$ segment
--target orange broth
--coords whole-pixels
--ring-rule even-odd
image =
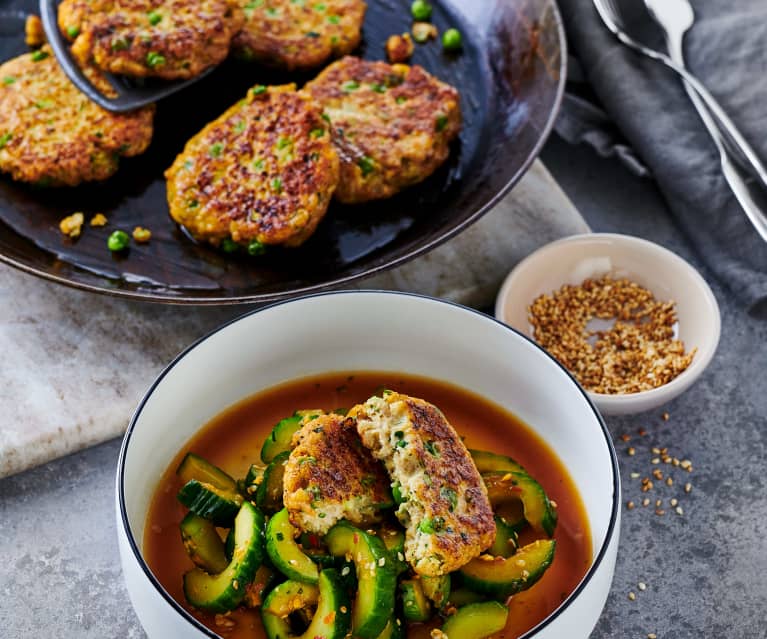
[[[175,498],[181,486],[174,470],[189,450],[202,456],[237,478],[244,477],[252,463],[259,462],[261,446],[274,424],[301,408],[348,408],[367,399],[382,387],[422,398],[438,406],[470,448],[484,449],[511,456],[522,464],[557,504],[558,516],[555,538],[557,543],[554,561],[541,580],[527,591],[514,596],[508,602],[510,612],[507,627],[495,638],[514,639],[536,625],[555,610],[586,574],[592,559],[591,537],[583,503],[569,474],[553,451],[524,423],[494,403],[456,386],[421,377],[393,373],[356,372],[327,374],[286,383],[250,397],[229,408],[201,429],[176,456],[162,477],[149,509],[144,535],[143,554],[151,570],[169,594],[202,623],[227,639],[259,639],[265,637],[258,610],[237,609],[228,618],[236,623],[231,629],[216,624],[215,616],[192,609],[185,601],[182,589],[182,575],[194,566],[186,554],[180,539],[179,524],[187,511]],[[433,625],[416,624],[408,629],[408,639],[427,639]],[[528,543],[527,535],[522,535],[521,542]]]

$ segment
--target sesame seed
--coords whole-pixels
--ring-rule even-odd
[[[637,586],[638,587],[640,591],[645,591],[647,587],[647,585],[643,582],[639,582]]]
[[[648,633],[647,638],[648,639],[657,639],[657,637],[655,633]]]
[[[627,454],[630,456],[634,456],[636,452],[634,447],[629,447],[627,450]]]
[[[554,500],[550,500],[550,504],[554,509],[558,508],[558,505],[556,501]]]
[[[629,510],[633,510],[635,507],[635,503],[632,501],[628,501],[627,504],[627,509]]]
[[[656,455],[659,455],[661,452],[660,448],[656,447],[653,447],[652,449],[652,453]]]
[[[386,559],[383,557],[381,557],[378,561],[378,566],[383,567],[386,563]]]
[[[348,566],[344,566],[341,572],[342,577],[343,576],[345,576],[349,575],[350,571],[350,567]]]
[[[522,568],[526,565],[526,561],[523,559],[519,559],[515,560],[515,565],[521,568]]]
[[[633,472],[629,474],[632,479],[636,479],[640,477],[640,473],[635,472]]]
[[[297,560],[295,559],[290,559],[288,563],[291,565],[295,565],[297,564]]]
[[[676,513],[681,516],[682,515],[684,514],[683,508],[681,506],[677,506],[675,510]]]
[[[675,508],[678,504],[678,500],[676,498],[672,498],[670,501],[670,505]]]
[[[666,484],[669,486],[672,486],[674,482],[673,481],[672,477],[669,476],[666,480]]]
[[[340,610],[343,614],[346,614],[348,610],[346,606],[342,606],[341,605]]]
[[[508,481],[512,479],[513,477],[514,476],[510,473],[506,473],[502,478],[501,481]]]
[[[632,601],[634,601],[636,598],[636,594],[632,591],[628,593],[628,599]]]
[[[530,575],[529,571],[525,570],[521,570],[521,575],[523,579],[527,579],[529,576]]]
[[[692,491],[692,487],[691,483],[686,483],[684,487],[684,489],[685,493],[689,493]]]
[[[642,505],[644,507],[646,507],[650,505],[650,500],[649,498],[645,498],[644,500],[643,498]]]
[[[664,412],[662,415],[663,422],[664,421],[668,421],[670,416],[668,412]]]
[[[651,463],[655,465],[660,463],[660,459],[657,457],[656,457],[651,460]]]
[[[662,505],[662,501],[663,500],[660,499],[656,500],[655,505],[656,507],[660,507]]]

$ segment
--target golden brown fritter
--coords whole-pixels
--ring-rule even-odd
[[[461,115],[458,92],[452,87],[436,79],[419,66],[393,65],[347,57],[328,67],[303,89],[319,101],[332,124],[333,137],[341,158],[341,179],[335,196],[340,202],[353,203],[388,197],[430,176],[448,158],[450,142],[460,133]]]
[[[71,52],[82,61],[90,61],[103,70],[118,74],[140,77],[152,76],[167,79],[183,79],[193,77],[224,60],[228,54],[232,39],[242,26],[243,16],[237,0],[110,0],[63,0],[59,6],[58,19],[60,30],[74,42]]]
[[[461,567],[491,545],[495,536],[495,522],[485,486],[468,451],[453,428],[439,409],[424,400],[393,392],[385,392],[383,397],[372,397],[364,404],[353,408],[349,415],[357,418],[357,428],[364,445],[372,451],[374,457],[383,461],[392,480],[398,484],[403,501],[395,514],[406,529],[405,554],[407,560],[418,574],[433,576],[446,574]]]
[[[278,87],[254,87],[245,99],[236,104],[192,138],[166,173],[170,215],[196,238],[217,245],[227,237],[245,246],[254,240],[264,244],[299,245],[311,235],[326,211],[338,182],[339,163],[319,107],[309,96],[296,92],[293,85]]]
[[[126,114],[110,113],[92,102],[75,87],[61,69],[47,44],[42,49],[13,59],[0,66],[0,170],[10,173],[14,180],[54,186],[74,186],[81,182],[108,179],[118,168],[120,157],[138,155],[146,149],[152,139],[154,106]],[[86,69],[87,76],[106,93],[107,81],[97,73]]]
[[[381,506],[392,504],[388,477],[383,467],[361,443],[354,419],[328,413],[308,422],[293,437],[294,446],[285,468],[283,501],[290,514],[291,522],[301,530],[323,535],[337,522],[345,518],[356,525],[366,525],[378,520]]]
[[[238,56],[290,70],[316,68],[331,58],[348,54],[358,46],[361,38],[361,30],[367,6],[363,0],[240,0],[245,16],[245,21],[242,31],[235,37],[233,48]]]

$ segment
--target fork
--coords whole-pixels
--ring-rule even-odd
[[[591,0],[606,27],[613,33],[620,42],[632,49],[664,64],[684,79],[686,86],[698,96],[731,139],[738,147],[753,168],[763,185],[767,185],[767,170],[754,150],[743,137],[735,125],[716,100],[699,80],[685,68],[674,61],[666,54],[642,45],[626,33],[618,10],[613,0]],[[737,190],[733,190],[752,224],[762,238],[767,242],[767,216],[752,200],[747,187],[727,158],[725,176],[730,184],[735,183]],[[720,137],[716,145],[721,148],[720,157],[726,155]],[[742,183],[743,189],[738,183]]]
[[[727,148],[727,140],[717,126],[713,118],[700,98],[685,81],[685,88],[690,98],[714,143],[719,154],[723,174],[735,196],[751,221],[756,225],[760,217],[760,211],[752,197],[748,186],[740,173],[733,164],[735,151]],[[643,0],[650,15],[661,28],[665,36],[670,58],[681,67],[685,67],[683,44],[685,33],[694,25],[694,10],[687,0]]]

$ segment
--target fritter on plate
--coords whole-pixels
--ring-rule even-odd
[[[153,131],[154,106],[125,114],[110,113],[92,102],[75,87],[61,69],[47,44],[40,50],[9,60],[0,66],[0,170],[10,173],[14,180],[53,186],[74,186],[82,182],[107,179],[117,171],[120,157],[139,155],[149,146]],[[110,89],[108,82],[98,73],[86,68],[86,74],[106,94]]]
[[[367,525],[379,519],[381,505],[392,505],[389,477],[383,467],[361,443],[354,419],[328,413],[305,424],[293,437],[294,446],[285,468],[283,498],[293,524],[301,530],[323,535],[337,522],[345,518],[356,525]]]
[[[224,60],[228,55],[233,37],[242,27],[243,15],[236,0],[79,0],[63,0],[59,6],[58,19],[60,30],[74,41],[72,52],[81,61],[92,61],[99,68],[112,73],[138,77],[152,76],[167,79],[183,79],[193,77]]]
[[[242,31],[235,37],[233,48],[238,56],[290,70],[316,68],[331,58],[348,54],[358,46],[361,38],[361,30],[366,10],[366,3],[362,0],[240,0],[245,16],[245,21]]]
[[[341,158],[341,177],[336,197],[340,202],[353,203],[388,197],[430,176],[448,158],[450,142],[461,132],[461,116],[459,95],[456,89],[438,80],[419,66],[396,65],[347,57],[330,65],[303,89],[321,104],[332,125],[333,137]]]
[[[245,246],[253,242],[298,246],[313,233],[326,211],[338,182],[339,162],[319,106],[307,95],[296,92],[293,84],[280,87],[254,87],[247,96],[189,140],[184,150],[166,172],[170,215],[196,238],[217,245],[227,237]]]
[[[364,445],[372,451],[374,457],[383,461],[403,500],[395,514],[406,529],[405,556],[417,574],[433,576],[446,574],[463,566],[493,543],[496,531],[492,510],[485,486],[469,453],[456,432],[439,409],[424,400],[393,392],[385,392],[383,397],[372,397],[365,404],[354,407],[349,414],[357,419],[357,428]]]

